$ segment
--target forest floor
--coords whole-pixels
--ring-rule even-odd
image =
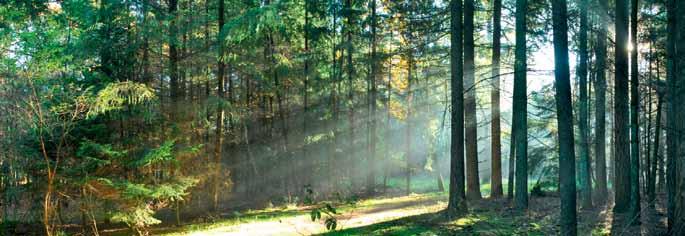
[[[446,207],[447,195],[443,193],[427,193],[396,197],[380,197],[336,206],[338,226],[336,231],[327,231],[323,220],[312,221],[310,215],[312,207],[301,207],[279,208],[228,214],[206,223],[196,223],[178,227],[162,227],[153,229],[152,234],[172,236],[184,235],[360,235],[558,235],[559,198],[552,195],[537,197],[531,197],[529,210],[523,213],[518,213],[512,209],[506,199],[469,200],[469,213],[455,220],[445,220],[441,211]],[[578,215],[579,235],[664,235],[665,213],[659,201],[655,211],[645,207],[642,217],[642,224],[634,226],[624,227],[626,220],[615,220],[609,207],[599,207],[589,210],[579,210]]]

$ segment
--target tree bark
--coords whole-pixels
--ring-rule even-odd
[[[616,0],[615,5],[616,9],[615,22],[615,56],[614,107],[615,147],[615,158],[614,162],[615,178],[615,201],[614,212],[619,213],[625,213],[629,208],[631,187],[630,182],[630,155],[629,136],[628,103],[628,52],[627,48],[628,38],[628,5],[627,0]]]
[[[476,101],[475,74],[474,16],[474,0],[464,0],[464,39],[464,46],[463,50],[464,54],[464,86],[466,94],[464,102],[465,124],[466,169],[467,177],[467,189],[466,196],[470,199],[481,199],[478,166],[478,152],[477,143],[478,139],[477,132]]]
[[[580,59],[578,67],[579,87],[579,119],[578,123],[580,135],[580,156],[579,175],[581,204],[582,208],[588,209],[592,208],[591,177],[590,172],[589,139],[588,108],[588,86],[587,82],[588,70],[588,51],[587,46],[588,16],[587,17],[588,0],[580,0],[580,12],[579,46],[579,55]]]
[[[516,147],[514,139],[516,131],[516,126],[514,122],[513,121],[513,116],[511,120],[512,120],[510,136],[509,162],[508,169],[508,179],[507,194],[507,198],[508,200],[512,200],[514,195],[515,180],[515,159],[516,161],[515,154],[515,149]]]
[[[463,81],[462,32],[462,4],[461,0],[451,0],[450,5],[450,60],[451,82],[451,121],[450,170],[449,201],[446,213],[450,219],[467,212],[467,204],[465,196],[464,161],[464,118]]]
[[[655,123],[654,144],[653,152],[651,162],[651,172],[652,172],[648,188],[648,201],[651,208],[655,208],[656,192],[656,184],[657,176],[656,176],[660,157],[659,153],[660,147],[661,126],[662,110],[662,98],[659,94],[657,97],[656,119]]]
[[[631,94],[630,104],[631,108],[630,116],[631,130],[631,143],[630,158],[631,162],[630,169],[630,175],[631,179],[630,183],[631,187],[630,196],[630,215],[631,223],[635,224],[639,223],[640,209],[640,165],[639,122],[639,93],[638,86],[639,82],[638,59],[637,29],[638,21],[638,0],[631,0],[631,5],[632,9],[631,14],[631,40],[632,44],[631,61],[631,86],[630,90]]]
[[[596,125],[595,136],[595,175],[597,180],[596,193],[598,203],[605,203],[608,196],[607,181],[606,148],[606,95],[607,85],[606,81],[607,33],[608,11],[607,2],[602,0],[598,0],[600,5],[599,10],[599,26],[596,45],[596,68],[597,72],[595,86],[596,90],[595,95],[595,121]]]
[[[574,167],[575,163],[573,121],[570,80],[567,33],[568,28],[567,23],[567,6],[565,0],[552,0],[553,24],[553,34],[555,62],[555,73],[556,105],[558,129],[559,151],[559,166]],[[560,224],[561,228],[560,235],[569,236],[575,236],[577,233],[576,200],[575,172],[574,168],[560,168],[559,176],[560,188],[561,207]]]
[[[673,148],[673,154],[670,158],[671,165],[666,169],[670,170],[670,177],[673,183],[668,185],[674,190],[671,194],[673,213],[670,221],[672,226],[671,231],[671,235],[681,235],[685,234],[685,192],[685,162],[683,158],[685,151],[685,125],[683,121],[685,117],[684,105],[685,99],[684,95],[685,81],[685,69],[685,48],[682,44],[685,39],[685,16],[682,10],[685,9],[685,1],[674,1],[678,3],[675,7],[677,10],[675,22],[677,33],[675,34],[676,38],[672,45],[675,49],[674,59],[676,60],[673,69],[673,75],[670,88],[670,93],[672,102],[672,106],[669,110],[672,116],[669,120],[669,130],[672,130],[672,142],[668,146]]]
[[[352,13],[348,12],[346,18],[346,35],[347,55],[346,53],[347,60],[347,64],[346,64],[348,84],[347,85],[348,93],[347,95],[349,131],[349,143],[351,150],[356,150],[355,124],[355,108],[354,95],[355,91],[354,84],[354,68],[353,59],[354,45],[352,37],[353,21]],[[350,160],[354,170],[358,170],[358,160],[352,158],[357,155],[350,155]],[[350,12],[353,8],[353,4],[352,0],[346,0],[345,7]],[[350,177],[354,187],[358,187],[356,174],[351,174]]]
[[[501,48],[500,44],[501,32],[501,11],[502,5],[501,0],[493,0],[493,27],[492,60],[492,80],[493,85],[491,95],[491,111],[492,115],[491,128],[491,149],[492,153],[491,162],[491,198],[497,198],[501,197],[503,193],[502,188],[501,146],[500,106],[500,53]]]
[[[377,135],[376,127],[377,125],[377,119],[376,115],[377,111],[376,100],[377,93],[376,78],[378,72],[377,57],[377,37],[376,33],[377,27],[376,0],[372,0],[371,5],[371,55],[371,73],[369,77],[370,82],[369,107],[369,145],[368,150],[369,154],[367,162],[368,173],[367,176],[367,192],[371,193],[375,192],[376,165],[377,149],[376,151]]]
[[[223,140],[223,135],[224,113],[222,104],[224,95],[224,80],[225,74],[224,51],[222,40],[222,30],[224,23],[224,0],[218,0],[218,9],[217,13],[218,17],[218,32],[220,32],[217,36],[218,47],[217,64],[217,96],[220,101],[217,106],[216,115],[216,121],[214,161],[214,174],[212,194],[213,194],[213,201],[212,208],[214,212],[218,212],[219,208],[220,184],[221,180],[220,179],[222,162]]]
[[[514,88],[513,116],[516,127],[516,131],[514,139],[516,147],[516,172],[515,185],[516,189],[514,197],[515,199],[515,207],[520,210],[528,209],[528,192],[527,147],[527,107],[526,78],[527,70],[526,39],[527,25],[526,27],[527,4],[527,0],[516,0],[516,36]]]

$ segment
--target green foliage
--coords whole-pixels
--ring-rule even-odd
[[[190,188],[197,183],[196,179],[178,174],[178,162],[177,157],[178,151],[174,151],[175,141],[166,141],[158,147],[148,151],[141,155],[131,154],[136,152],[114,150],[111,145],[98,144],[91,141],[84,141],[79,149],[78,154],[86,160],[82,170],[90,171],[82,182],[89,189],[93,189],[92,194],[103,201],[111,203],[110,215],[111,221],[124,223],[139,233],[144,233],[149,226],[161,223],[158,219],[154,218],[154,213],[158,210],[168,206],[175,202],[183,201]],[[159,178],[152,173],[148,173],[144,170],[153,165],[167,166],[161,169],[167,177]],[[137,177],[122,179],[121,173],[136,173]]]
[[[255,7],[247,10],[242,14],[226,23],[220,33],[220,39],[224,39],[235,43],[239,43],[250,39],[254,40],[262,37],[267,33],[274,31],[278,31],[281,32],[285,30],[285,26],[279,13],[279,6],[272,3],[271,5]]]
[[[142,158],[135,160],[130,163],[131,167],[137,167],[135,168],[146,167],[159,163],[164,162],[169,162],[177,166],[179,164],[173,154],[174,141],[166,141],[158,148],[151,150],[145,154]]]
[[[126,105],[135,105],[150,101],[155,98],[155,93],[147,86],[140,83],[130,82],[126,82],[110,83],[103,89],[98,92],[88,113],[89,116],[93,116],[116,110],[121,110]]]
[[[323,219],[324,220],[324,224],[327,230],[331,231],[336,230],[337,226],[337,220],[336,215],[339,214],[334,206],[329,203],[324,203],[320,206],[314,207],[310,212],[310,217],[313,222]],[[311,187],[306,187],[306,195],[307,193],[306,199],[311,199],[314,193]],[[310,200],[306,200],[306,202],[310,202],[315,205],[318,204]],[[323,214],[324,218],[321,218]]]

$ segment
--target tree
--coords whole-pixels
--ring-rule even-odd
[[[606,119],[606,94],[607,86],[606,80],[607,36],[607,24],[608,20],[607,1],[598,0],[599,6],[598,12],[599,24],[598,32],[596,38],[596,68],[597,72],[595,86],[595,104],[596,102],[595,112],[595,174],[597,181],[596,190],[598,203],[604,203],[608,195],[607,183],[606,148],[606,131],[605,127]]]
[[[491,197],[496,198],[501,197],[503,193],[502,188],[501,152],[501,138],[500,115],[500,63],[500,52],[501,48],[500,44],[501,32],[501,11],[502,5],[501,0],[493,0],[493,18],[492,59],[492,79],[491,106],[492,119],[491,124],[491,149],[492,153],[491,166]]]
[[[615,5],[616,9],[615,20],[615,55],[614,108],[614,126],[616,138],[615,143],[615,159],[614,163],[615,177],[615,201],[614,212],[619,213],[623,213],[627,211],[629,207],[631,187],[630,182],[630,159],[628,119],[628,54],[627,46],[628,40],[628,8],[627,0],[616,0]]]
[[[685,154],[685,146],[683,140],[685,137],[685,124],[682,122],[685,118],[683,101],[685,102],[684,92],[685,84],[685,70],[681,69],[685,67],[685,47],[680,46],[685,38],[685,17],[681,11],[685,6],[685,1],[669,1],[669,9],[673,11],[675,19],[670,19],[671,16],[669,11],[669,22],[673,24],[672,29],[676,33],[668,36],[675,36],[675,41],[671,41],[669,48],[672,52],[668,59],[673,60],[670,70],[673,76],[669,76],[669,92],[671,104],[668,110],[669,116],[667,119],[670,139],[668,144],[669,154],[669,162],[667,167],[669,182],[669,207],[671,210],[669,213],[669,227],[671,235],[682,235],[685,231],[685,189],[685,174],[682,174],[685,169],[685,163],[682,159],[683,154]]]
[[[681,39],[677,36],[678,29],[678,7],[675,0],[667,0],[667,32],[667,81],[668,87],[666,95],[669,97],[667,105],[667,127],[666,131],[667,151],[667,161],[666,165],[667,183],[667,208],[668,228],[669,232],[673,232],[674,226],[676,223],[675,217],[676,177],[676,158],[678,155],[678,150],[679,141],[676,130],[678,123],[676,120],[678,117],[677,106],[678,102],[676,99],[678,98],[676,89],[678,78],[678,73],[677,66],[678,60],[676,48],[676,42]]]
[[[354,19],[353,14],[354,14],[353,9],[354,5],[352,0],[345,0],[345,14],[346,18],[345,33],[345,43],[347,52],[346,57],[347,62],[346,66],[347,74],[347,100],[349,135],[349,145],[354,149],[356,144],[355,129],[355,105],[354,98],[355,88],[354,84],[355,74],[355,68],[353,62],[354,47],[353,36]],[[353,185],[355,185],[356,181],[354,174],[350,175]],[[356,163],[354,159],[350,157],[351,164]]]
[[[657,90],[657,102],[655,127],[654,138],[654,146],[652,155],[651,172],[651,177],[649,182],[648,191],[648,201],[651,208],[655,208],[656,194],[656,186],[657,172],[659,161],[657,161],[661,159],[659,150],[660,150],[660,141],[662,130],[661,132],[662,107],[662,96]]]
[[[463,86],[462,29],[462,4],[461,0],[450,0],[450,61],[451,83],[451,128],[450,163],[450,174],[449,197],[446,213],[449,218],[453,218],[467,211],[467,204],[465,195],[464,172],[464,113]]]
[[[631,58],[631,76],[630,91],[631,95],[630,104],[631,109],[630,116],[631,132],[630,159],[631,163],[630,168],[630,183],[631,187],[630,196],[630,218],[632,219],[631,223],[635,224],[639,222],[640,210],[640,168],[639,121],[639,102],[640,98],[638,92],[639,81],[638,60],[637,28],[638,24],[638,0],[631,0],[631,5],[632,9],[631,14],[631,41],[632,45]]]
[[[306,162],[308,159],[308,142],[307,140],[309,136],[307,126],[308,119],[309,99],[309,87],[310,65],[310,33],[311,29],[310,22],[310,4],[309,0],[304,0],[304,24],[303,28],[304,40],[304,54],[305,54],[303,70],[304,75],[303,80],[303,108],[302,131],[302,159]],[[304,185],[310,185],[309,180]]]
[[[172,120],[178,115],[177,113],[179,97],[180,93],[179,84],[179,76],[178,67],[179,55],[177,46],[178,42],[177,35],[178,28],[177,24],[178,18],[177,14],[178,6],[177,0],[168,0],[168,4],[169,30],[168,40],[169,46],[169,79],[170,95],[172,103],[172,110],[171,114]]]
[[[217,96],[220,100],[217,106],[216,115],[216,124],[214,154],[214,160],[215,166],[213,167],[215,172],[214,174],[213,187],[213,201],[212,210],[216,212],[219,210],[220,185],[220,180],[222,160],[223,141],[224,135],[223,131],[224,117],[224,113],[222,101],[225,93],[224,90],[225,67],[226,67],[224,60],[225,60],[224,47],[222,37],[223,37],[222,32],[225,22],[224,17],[225,17],[224,0],[218,0],[217,17],[218,15],[218,31],[220,32],[217,36],[217,42],[219,42],[217,60]]]
[[[367,191],[370,193],[374,192],[375,184],[375,178],[376,149],[377,135],[376,128],[377,120],[376,116],[377,104],[376,98],[377,94],[376,77],[378,72],[377,55],[377,15],[376,10],[377,6],[376,0],[372,0],[370,5],[371,11],[371,53],[370,57],[371,61],[371,71],[369,77],[370,88],[369,91],[369,136],[370,140],[369,141],[368,152],[369,152],[367,161],[368,165],[367,186]]]
[[[515,123],[516,129],[514,140],[515,144],[516,158],[515,197],[515,205],[517,209],[528,209],[528,166],[527,150],[528,146],[527,141],[527,108],[526,77],[527,72],[526,37],[527,28],[526,24],[527,6],[527,0],[516,0],[516,40],[514,75],[514,80],[513,123]]]
[[[467,186],[466,196],[470,199],[479,199],[481,198],[478,168],[477,122],[476,111],[476,97],[475,74],[475,56],[474,33],[474,0],[464,0],[464,21],[463,25],[464,35],[464,86],[466,95],[464,101],[465,125],[465,135]]]
[[[569,64],[568,53],[567,28],[567,8],[565,0],[552,0],[553,22],[553,35],[555,62],[556,110],[557,114],[559,149],[559,166],[575,166],[574,140],[572,110]],[[566,236],[573,236],[577,234],[576,200],[575,172],[574,168],[560,168],[559,175],[561,206],[560,224],[561,228],[560,234]]]
[[[579,168],[580,181],[581,203],[582,207],[587,209],[592,208],[591,179],[590,170],[589,142],[588,108],[588,87],[587,83],[588,67],[587,30],[588,32],[588,0],[581,0],[579,5],[580,11],[579,48],[579,61],[577,74],[579,78],[579,107],[579,124],[580,140],[581,144],[579,149],[580,151],[580,164]]]

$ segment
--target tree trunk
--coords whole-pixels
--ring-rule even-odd
[[[637,224],[639,221],[640,209],[640,165],[639,122],[639,95],[638,86],[639,82],[638,61],[637,27],[638,23],[637,19],[638,11],[638,0],[631,0],[631,5],[632,9],[631,14],[631,30],[632,46],[633,48],[631,54],[631,86],[630,90],[631,94],[630,104],[631,108],[630,116],[631,130],[631,140],[630,161],[631,159],[630,174],[631,179],[630,183],[631,187],[630,196],[630,219],[632,224]]]
[[[500,114],[500,59],[501,17],[501,0],[493,0],[493,21],[492,66],[492,80],[493,85],[491,95],[491,107],[492,118],[491,129],[491,149],[492,153],[491,162],[491,197],[496,198],[501,197],[503,193],[502,188],[501,151],[501,137]]]
[[[388,140],[392,137],[391,124],[391,114],[390,103],[392,96],[392,63],[390,63],[388,69],[388,74],[387,89],[386,87],[387,93],[387,97],[385,101],[386,116],[385,129],[385,144],[386,148],[384,155],[385,155],[384,159],[388,164],[384,165],[383,170],[383,192],[387,191],[388,184],[387,182],[389,175],[390,171],[389,167],[389,163],[391,156],[390,152],[391,148]]]
[[[171,110],[171,120],[177,119],[178,104],[180,92],[179,93],[178,64],[179,58],[178,54],[177,45],[177,33],[178,29],[176,24],[177,22],[177,0],[168,0],[168,14],[171,19],[169,23],[169,39],[168,37],[169,45],[169,76],[170,96],[172,105]]]
[[[413,152],[412,148],[413,128],[414,130],[413,123],[412,110],[413,96],[412,83],[414,82],[413,75],[414,61],[413,56],[411,51],[408,59],[407,96],[406,112],[405,143],[405,160],[406,164],[405,169],[405,188],[406,194],[411,194],[411,177],[413,165]]]
[[[629,208],[631,187],[630,180],[630,154],[628,116],[628,52],[627,48],[628,38],[628,5],[627,0],[616,0],[615,5],[616,9],[615,28],[615,56],[614,107],[615,147],[615,158],[614,162],[615,180],[614,188],[615,190],[615,201],[614,212],[619,213],[625,213]]]
[[[350,150],[356,150],[355,124],[355,108],[354,95],[355,91],[354,84],[354,72],[353,55],[354,49],[352,37],[353,22],[352,13],[348,12],[346,17],[347,23],[345,33],[346,31],[347,59],[347,64],[346,64],[348,84],[347,86],[348,90],[347,99],[349,134],[349,144]],[[351,171],[355,171],[359,169],[358,160],[353,159],[356,155],[349,155],[351,167],[353,167]],[[354,190],[358,187],[356,175],[354,173],[349,176],[352,181]],[[352,0],[346,0],[345,8],[349,10],[353,9],[353,4]]]
[[[376,111],[377,113],[376,100],[377,93],[376,78],[378,72],[377,57],[377,38],[376,31],[377,29],[376,0],[372,0],[371,5],[371,47],[371,73],[369,77],[370,84],[369,105],[369,139],[370,137],[368,149],[369,154],[367,162],[368,173],[367,174],[367,192],[371,193],[375,192],[376,165],[377,149],[376,151],[377,135],[376,126],[377,122]]]
[[[557,118],[559,133],[558,131],[559,149],[559,166],[574,167],[575,163],[573,121],[568,51],[567,18],[567,6],[565,0],[552,0],[553,24],[553,35],[555,62],[555,79]],[[561,228],[560,235],[569,236],[575,236],[577,233],[576,200],[575,172],[574,168],[560,168],[559,176],[560,188],[561,207],[560,224]]]
[[[223,133],[224,113],[222,103],[223,101],[220,101],[217,106],[216,115],[216,130],[215,137],[216,135],[214,158],[214,170],[215,168],[213,183],[213,187],[212,191],[213,195],[213,203],[212,208],[214,212],[218,212],[219,208],[220,184],[221,180],[220,175],[221,175],[223,142]],[[222,100],[224,96],[224,84],[225,70],[223,42],[221,44],[221,30],[224,24],[224,0],[218,0],[218,9],[217,13],[218,17],[218,31],[220,32],[217,36],[218,47],[217,66],[217,97]]]
[[[608,196],[607,181],[606,150],[606,93],[607,87],[606,79],[607,35],[608,9],[606,1],[599,0],[600,7],[599,10],[599,18],[600,25],[598,30],[596,46],[596,68],[597,72],[595,86],[595,99],[596,103],[595,118],[595,166],[595,176],[597,180],[596,193],[598,203],[602,204],[605,203]]]
[[[481,199],[478,169],[478,152],[477,143],[478,139],[477,132],[476,101],[475,74],[475,56],[474,33],[474,0],[464,0],[464,37],[464,46],[463,50],[464,54],[464,88],[466,91],[466,96],[464,102],[465,124],[465,135],[467,186],[466,196],[470,199]]]
[[[672,235],[681,235],[685,234],[685,192],[685,161],[682,160],[685,153],[685,125],[683,121],[685,119],[684,104],[685,100],[684,96],[685,80],[685,67],[685,49],[682,45],[685,38],[685,16],[682,11],[685,7],[685,1],[674,1],[678,3],[675,7],[677,10],[675,22],[676,35],[676,41],[672,42],[675,49],[673,72],[672,80],[670,84],[670,91],[672,106],[669,110],[672,115],[669,120],[669,130],[672,130],[672,142],[668,146],[670,150],[673,146],[673,155],[669,157],[670,166],[666,168],[670,171],[672,182],[669,187],[673,189],[671,194],[672,210],[672,216],[669,222],[672,227],[671,232]]]
[[[651,208],[654,209],[655,206],[656,194],[657,165],[659,164],[660,154],[659,156],[661,129],[662,107],[662,98],[659,94],[657,97],[656,120],[654,138],[654,145],[651,163],[652,168],[651,169],[652,174],[649,182],[648,191],[648,201]]]
[[[453,218],[467,211],[467,204],[465,196],[464,161],[464,120],[463,79],[463,59],[462,55],[463,49],[462,38],[462,4],[461,0],[451,0],[450,5],[450,60],[451,82],[451,121],[450,170],[450,174],[449,197],[447,211],[447,217]]]
[[[305,53],[304,67],[303,96],[303,108],[302,131],[302,157],[297,159],[299,159],[302,161],[308,161],[308,130],[307,124],[309,121],[308,116],[309,96],[308,98],[309,80],[309,74],[310,76],[309,65],[310,52],[309,45],[309,32],[310,28],[309,21],[310,23],[309,14],[309,0],[304,1],[305,6],[304,8],[305,12],[304,35],[304,55]],[[307,179],[304,183],[306,185],[310,185],[309,178],[308,176]],[[306,175],[311,176],[311,173]]]
[[[510,136],[509,162],[508,169],[508,174],[507,199],[511,201],[512,200],[514,195],[515,180],[515,159],[516,161],[515,154],[515,149],[516,147],[514,139],[516,131],[516,126],[514,122],[513,121],[513,113],[511,121],[512,120]]]
[[[580,0],[580,19],[579,42],[579,55],[580,59],[578,67],[579,85],[579,118],[580,146],[580,162],[579,171],[581,206],[586,209],[592,208],[591,177],[590,172],[589,139],[588,108],[588,87],[587,83],[588,67],[588,55],[587,42],[588,20],[587,11],[588,5],[588,0]]]
[[[528,192],[527,143],[527,108],[526,77],[527,70],[526,39],[527,25],[526,27],[527,4],[527,0],[516,0],[516,35],[514,89],[513,114],[513,121],[516,126],[516,131],[514,139],[516,147],[516,175],[515,182],[516,190],[514,195],[516,208],[520,210],[528,209]]]

